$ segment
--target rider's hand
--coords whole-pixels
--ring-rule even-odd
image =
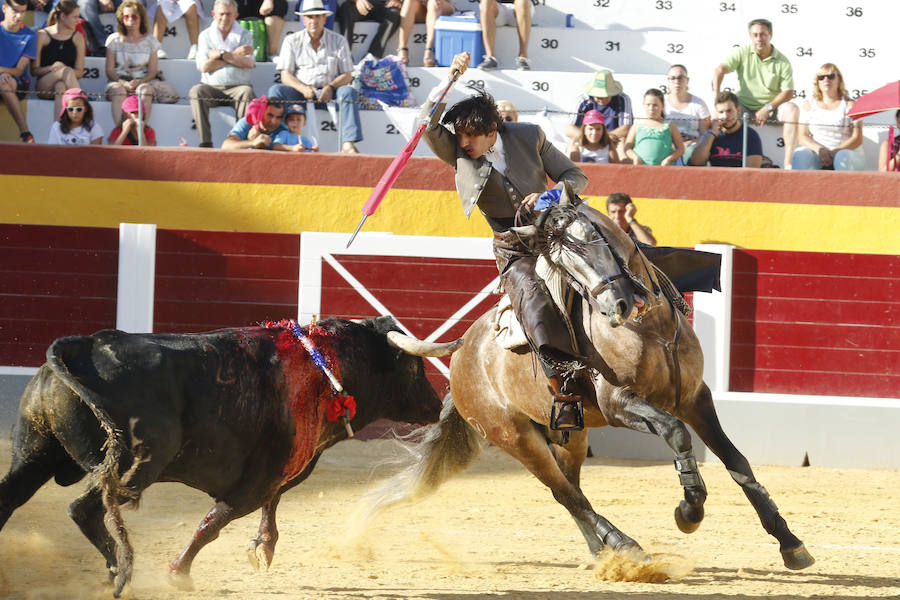
[[[537,193],[532,193],[525,197],[522,203],[523,207],[526,207],[533,210],[535,205],[541,194]]]
[[[463,52],[454,56],[451,62],[450,69],[450,74],[458,70],[460,77],[466,70],[470,62],[471,56],[469,52]]]

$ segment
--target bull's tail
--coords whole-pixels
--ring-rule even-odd
[[[405,466],[378,488],[367,493],[362,499],[352,521],[351,533],[357,536],[362,534],[370,522],[385,510],[398,505],[421,500],[435,492],[441,484],[467,468],[479,454],[485,443],[473,427],[468,424],[458,412],[449,393],[445,396],[439,422],[428,427],[421,440],[412,442],[401,442],[401,446],[409,455],[401,460]]]
[[[136,495],[123,489],[120,484],[121,478],[119,474],[121,458],[127,448],[122,430],[118,428],[104,408],[102,400],[98,394],[80,382],[70,371],[66,358],[77,350],[83,352],[85,344],[92,345],[91,337],[67,337],[58,339],[51,344],[46,353],[47,364],[58,378],[70,388],[93,413],[107,437],[101,449],[105,453],[103,459],[91,472],[91,485],[100,490],[102,499],[107,515],[105,525],[116,546],[116,556],[117,564],[114,596],[118,598],[125,585],[131,578],[133,570],[133,551],[120,510],[120,500],[129,499],[137,501]]]

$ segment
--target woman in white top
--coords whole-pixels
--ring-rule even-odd
[[[850,104],[842,75],[838,67],[831,63],[825,63],[818,70],[814,80],[813,102],[805,101],[803,105],[803,113],[800,118],[799,142],[801,146],[793,154],[792,168],[798,170],[813,170],[820,169],[857,171],[864,169],[864,156],[862,148],[862,130],[860,121],[853,122],[847,115]]]
[[[172,85],[158,79],[158,62],[157,51],[161,45],[149,32],[145,7],[137,0],[125,0],[116,10],[117,30],[106,39],[106,73],[110,82],[106,89],[111,105],[114,124],[120,122],[122,101],[129,95],[138,95],[145,105],[148,118],[154,100],[165,103],[174,103],[177,99],[177,92]]]
[[[85,92],[79,88],[73,88],[65,91],[61,98],[62,109],[57,120],[52,124],[48,144],[80,145],[101,145],[103,140],[103,132],[101,127],[95,122],[91,106]]]
[[[705,133],[711,126],[710,112],[705,102],[700,98],[688,92],[689,79],[686,67],[680,64],[675,64],[670,67],[667,74],[667,93],[665,97],[665,108],[666,120],[675,124],[681,135],[686,148],[682,160],[686,165],[695,147],[697,139]]]

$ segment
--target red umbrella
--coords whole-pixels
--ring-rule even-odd
[[[900,109],[900,81],[896,81],[879,88],[860,97],[854,101],[848,116],[854,119],[858,119],[878,113],[890,110],[895,110]]]

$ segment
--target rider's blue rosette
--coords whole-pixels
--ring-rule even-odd
[[[555,188],[546,191],[539,197],[534,206],[534,211],[542,211],[554,204],[559,204],[562,192],[560,189],[555,189]]]

